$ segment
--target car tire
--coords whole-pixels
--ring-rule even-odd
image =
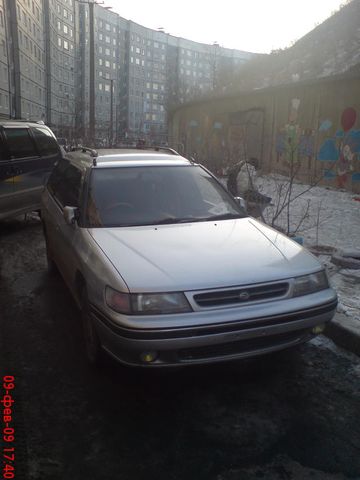
[[[100,367],[103,362],[103,356],[104,354],[100,342],[99,338],[90,315],[90,310],[87,292],[85,287],[83,289],[81,299],[81,317],[83,334],[85,351],[87,359],[89,364],[96,367]]]

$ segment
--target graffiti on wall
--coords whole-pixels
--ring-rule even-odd
[[[229,152],[229,160],[231,164],[235,163],[245,158],[254,158],[261,159],[263,137],[264,110],[257,108],[256,108],[243,111],[231,112],[228,117],[228,122],[229,124],[227,136],[227,141]]]
[[[303,129],[298,122],[298,115],[300,104],[300,99],[294,98],[291,101],[287,124],[280,129],[276,135],[275,146],[277,158],[277,162],[281,162],[289,166],[290,164],[302,162],[303,164],[303,159],[307,159],[307,166],[309,170],[311,168],[313,159],[315,155],[315,140],[314,131],[310,128]]]
[[[301,100],[292,99],[289,112],[288,123],[279,129],[276,136],[275,148],[278,162],[288,166],[296,161],[304,169],[311,171],[315,159],[323,163],[322,174],[324,179],[335,183],[337,187],[342,188],[351,187],[351,183],[360,182],[360,130],[356,129],[357,113],[355,109],[351,107],[345,108],[341,115],[339,128],[334,132],[336,125],[331,119],[321,120],[317,135],[322,139],[317,149],[315,131],[310,128],[303,128],[298,121],[298,114]]]
[[[335,135],[330,136],[330,132],[333,125],[330,120],[325,120],[320,124],[319,132],[327,132],[328,134],[321,145],[318,152],[318,160],[322,162],[326,162],[327,168],[325,168],[325,177],[329,180],[334,180],[339,188],[345,188],[349,182],[360,182],[360,130],[354,129],[357,118],[357,112],[353,107],[347,107],[342,113],[340,120],[341,128],[336,131]]]

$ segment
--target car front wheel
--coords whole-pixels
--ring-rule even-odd
[[[56,264],[53,259],[51,254],[50,249],[49,243],[45,229],[44,230],[45,242],[46,248],[47,268],[49,274],[51,275],[55,275],[58,273],[58,269]]]
[[[82,294],[81,314],[83,333],[85,347],[87,359],[90,364],[94,366],[101,366],[103,357],[103,352],[101,348],[100,341],[90,315],[90,311],[87,293],[84,287]]]

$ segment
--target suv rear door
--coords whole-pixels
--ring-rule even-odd
[[[20,124],[4,125],[2,129],[2,143],[4,151],[4,165],[1,173],[8,176],[2,182],[2,189],[4,194],[8,193],[7,202],[3,201],[1,206],[0,215],[7,216],[15,215],[35,210],[40,208],[40,201],[41,193],[48,177],[51,172],[56,161],[61,158],[61,153],[55,137],[49,128],[41,125],[37,126],[24,125]]]
[[[3,130],[11,162],[13,174],[13,193],[11,205],[11,212],[14,214],[39,208],[40,192],[43,185],[43,176],[41,170],[41,159],[37,151],[29,126],[6,126]]]
[[[2,131],[0,129],[0,219],[5,217],[12,208],[13,201],[14,187],[14,178],[13,163],[10,157],[5,140],[4,136]]]

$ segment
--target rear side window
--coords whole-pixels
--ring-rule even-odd
[[[32,129],[36,142],[39,151],[41,155],[51,155],[59,153],[59,148],[55,139],[52,135],[50,131],[44,128],[38,127],[33,127]]]
[[[81,188],[81,172],[75,167],[65,160],[61,160],[55,167],[51,174],[47,185],[49,190],[59,202],[63,206],[69,206],[78,207]]]
[[[0,162],[2,161],[6,161],[10,160],[9,157],[4,140],[4,139],[0,131]]]
[[[33,141],[31,137],[28,129],[24,128],[5,128],[4,131],[6,136],[9,152],[11,158],[20,158],[33,157],[37,155]]]

